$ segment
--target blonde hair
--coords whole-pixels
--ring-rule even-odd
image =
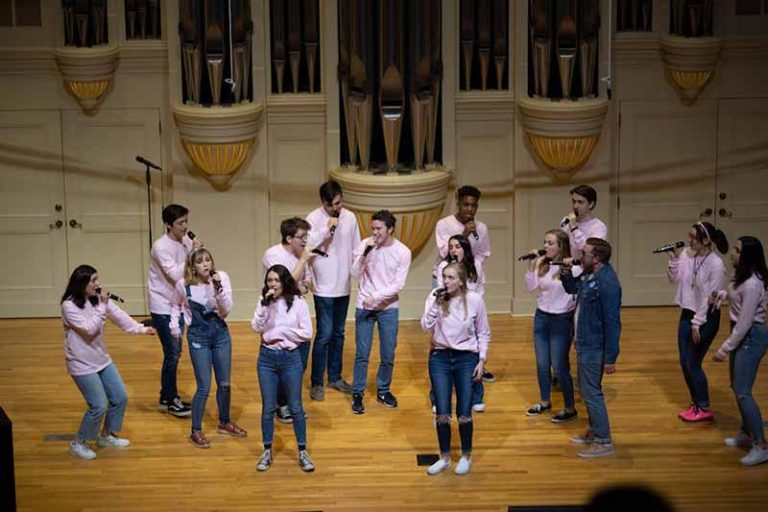
[[[452,269],[455,271],[460,281],[460,286],[459,293],[461,296],[464,309],[464,316],[466,317],[468,311],[466,294],[467,292],[467,279],[466,270],[463,264],[455,262],[446,266],[442,271],[444,276],[445,271]],[[450,300],[445,300],[441,306],[443,316],[447,316],[450,311],[449,304],[450,306]]]
[[[195,285],[199,283],[195,268],[195,264],[201,262],[204,255],[208,255],[211,261],[211,273],[215,272],[215,264],[212,254],[205,248],[201,248],[191,251],[185,261],[184,278],[184,285]]]
[[[569,236],[562,229],[552,229],[545,232],[545,235],[554,235],[559,249],[559,260],[562,261],[563,259],[571,257]],[[538,276],[541,277],[547,274],[550,268],[550,263],[548,259],[543,260],[538,269]],[[559,279],[559,273],[555,273],[554,279]]]

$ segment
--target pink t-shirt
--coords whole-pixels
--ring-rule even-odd
[[[335,232],[332,236],[328,227],[329,216],[321,206],[309,214],[306,220],[310,223],[309,244],[327,253],[328,257],[317,256],[312,259],[309,266],[311,272],[315,295],[322,297],[342,297],[350,294],[350,281],[354,250],[361,242],[359,227],[355,216],[350,210],[342,209],[340,214]]]
[[[425,311],[421,318],[422,331],[432,333],[432,344],[439,349],[452,349],[478,353],[481,359],[487,360],[487,354],[491,336],[485,304],[481,296],[473,292],[466,292],[466,310],[460,297],[451,299],[449,303],[449,313],[445,315],[433,294],[429,294],[425,304]]]
[[[166,233],[152,244],[151,257],[148,275],[148,296],[149,312],[157,314],[166,315],[170,314],[170,302],[174,292],[176,282],[184,277],[184,270],[186,258],[193,249],[192,240],[185,236],[181,242],[177,242]]]
[[[543,276],[539,276],[537,270],[532,271],[528,270],[525,275],[525,288],[527,292],[535,294],[537,298],[537,308],[544,312],[552,314],[560,314],[574,311],[576,307],[576,295],[569,294],[564,290],[560,276],[560,267],[555,265],[550,265],[549,269]],[[581,267],[575,265],[572,269],[573,277],[578,277],[582,272]]]
[[[728,298],[730,306],[730,320],[735,322],[735,326],[728,337],[718,350],[718,355],[724,357],[726,353],[730,352],[739,347],[744,338],[752,327],[753,323],[765,324],[766,318],[766,300],[765,283],[757,275],[753,274],[738,287],[731,283],[728,288]]]
[[[369,309],[378,310],[393,309],[399,307],[399,292],[404,288],[411,260],[411,250],[398,240],[393,238],[391,244],[387,246],[376,247],[370,251],[368,255],[363,257],[367,242],[371,238],[367,238],[360,243],[354,253],[355,257],[351,270],[352,274],[358,281],[358,290],[356,307],[364,309],[363,302],[368,298],[373,298],[373,306]]]
[[[571,254],[574,259],[580,259],[584,247],[588,238],[597,238],[607,240],[607,226],[599,219],[594,217],[586,221],[582,222],[575,221],[575,225],[579,228],[572,231],[567,225],[565,229],[569,236]]]
[[[296,348],[302,343],[309,342],[313,334],[313,329],[308,307],[306,301],[299,296],[295,296],[289,311],[286,300],[282,297],[267,306],[263,306],[260,297],[251,324],[253,331],[261,334],[262,340],[262,345],[269,349],[276,350],[292,350]]]
[[[726,278],[725,266],[721,258],[713,252],[704,257],[696,255],[687,247],[680,255],[669,260],[667,271],[669,282],[677,284],[677,288],[674,301],[682,308],[691,310],[695,312],[692,324],[699,327],[705,323],[709,307],[708,300],[712,293],[725,288]]]
[[[433,267],[433,272],[436,272],[440,262],[444,260],[448,253],[448,244],[451,236],[463,234],[465,226],[453,214],[438,221],[435,230],[435,236],[438,252]],[[484,264],[491,254],[491,250],[489,232],[486,224],[476,218],[475,222],[477,238],[471,233],[468,237],[474,258]]]
[[[284,266],[292,273],[298,264],[299,260],[292,251],[288,250],[283,244],[278,244],[268,248],[263,257],[263,276],[266,276],[268,269],[275,265],[279,264]],[[311,276],[307,265],[305,266],[302,278],[297,281],[310,282]]]

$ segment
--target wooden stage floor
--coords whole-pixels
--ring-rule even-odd
[[[532,319],[493,315],[489,368],[497,375],[497,382],[486,386],[487,413],[475,415],[473,472],[461,478],[451,472],[430,478],[416,463],[416,454],[437,452],[437,441],[428,404],[427,339],[414,321],[401,322],[393,389],[401,406],[389,411],[372,400],[378,349],[373,351],[365,416],[352,415],[348,397],[329,389],[324,403],[309,401],[306,375],[304,396],[308,414],[308,442],[318,470],[305,475],[296,464],[294,435],[289,425],[276,424],[275,463],[267,473],[256,472],[255,465],[262,449],[260,431],[260,397],[255,368],[258,343],[247,322],[231,322],[234,347],[232,417],[250,433],[247,439],[226,438],[215,433],[215,393],[209,398],[204,426],[213,447],[200,451],[188,442],[189,420],[175,418],[156,410],[162,349],[155,337],[125,335],[110,325],[106,342],[127,386],[130,398],[123,434],[133,442],[129,449],[100,449],[96,461],[77,460],[68,454],[68,444],[85,409],[84,402],[64,367],[62,330],[58,319],[0,320],[0,403],[13,422],[18,510],[277,510],[281,511],[464,510],[505,511],[509,505],[583,504],[595,490],[612,483],[647,483],[666,495],[679,510],[768,510],[768,464],[750,469],[739,466],[740,450],[723,446],[722,439],[736,431],[740,419],[728,382],[728,365],[706,361],[716,422],[704,425],[685,425],[675,415],[688,401],[677,359],[676,336],[677,308],[624,308],[624,327],[617,373],[603,380],[617,453],[612,457],[589,461],[579,459],[568,438],[586,427],[584,403],[577,402],[580,419],[563,425],[552,425],[547,417],[527,418],[523,411],[538,398],[531,336]],[[178,368],[181,395],[188,400],[196,389],[186,345]],[[764,368],[755,386],[757,402],[768,411],[768,370]],[[344,374],[350,380],[354,347],[353,324],[348,324]],[[454,459],[458,450],[458,434],[454,423]],[[553,394],[555,409],[563,404],[561,396]],[[722,331],[715,344],[725,339]]]

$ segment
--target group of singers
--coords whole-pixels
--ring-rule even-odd
[[[316,467],[307,450],[307,416],[302,403],[302,381],[311,356],[310,399],[323,402],[326,387],[351,395],[351,412],[364,415],[368,368],[375,324],[378,329],[380,361],[376,377],[376,400],[387,409],[399,405],[391,387],[398,336],[399,300],[411,264],[411,251],[394,236],[396,217],[386,209],[371,215],[370,236],[362,240],[355,214],[344,208],[341,185],[329,180],[319,188],[321,205],[304,219],[293,217],[280,223],[281,242],[263,254],[264,285],[251,324],[261,341],[257,365],[262,404],[261,427],[264,450],[256,466],[260,472],[271,468],[275,418],[293,426],[301,469],[310,473]],[[201,427],[214,370],[219,434],[242,438],[248,433],[230,418],[232,340],[225,320],[233,306],[231,281],[227,273],[216,269],[212,254],[188,228],[188,209],[172,203],[162,211],[166,233],[153,243],[148,278],[149,306],[153,327],[144,327],[121,310],[101,287],[96,269],[86,264],[74,269],[62,299],[66,365],[88,406],[69,453],[88,460],[97,457],[89,443],[125,448],[130,442],[119,435],[127,403],[126,388],[104,344],[104,325],[107,318],[128,333],[157,334],[163,349],[159,409],[177,417],[191,417],[190,442],[201,449],[212,446]],[[619,352],[621,287],[612,265],[606,225],[592,214],[598,195],[593,187],[581,184],[570,191],[572,210],[556,228],[544,233],[543,247],[521,257],[529,262],[524,287],[537,298],[533,335],[540,399],[525,412],[531,417],[548,413],[556,425],[578,417],[569,359],[572,341],[576,349],[579,391],[587,410],[589,427],[570,441],[584,446],[577,454],[585,459],[610,455],[614,449],[602,385],[603,373],[614,373]],[[663,248],[669,254],[668,278],[677,285],[676,301],[682,308],[678,333],[680,363],[692,404],[678,416],[687,423],[713,419],[702,361],[719,328],[721,302],[729,300],[732,332],[713,357],[719,362],[729,357],[731,382],[742,418],[742,427],[725,445],[749,449],[741,464],[754,465],[768,461],[768,453],[760,411],[752,395],[752,386],[768,344],[765,316],[768,275],[761,241],[747,235],[738,239],[730,255],[736,274],[726,290],[726,271],[720,254],[729,250],[724,232],[701,220],[689,229],[688,241]],[[470,472],[473,430],[472,413],[485,411],[483,381],[495,381],[486,367],[491,334],[483,297],[486,263],[491,254],[488,227],[476,217],[482,192],[470,185],[456,191],[456,213],[439,220],[435,230],[437,249],[430,290],[420,324],[429,337],[428,367],[440,458],[426,470],[432,476],[450,468],[452,394],[455,390],[461,456],[453,472],[461,476]],[[355,354],[351,385],[342,376],[342,359],[351,277],[359,283],[355,311]],[[191,404],[180,400],[175,378],[185,326],[197,388]],[[550,392],[555,379],[563,395],[563,408],[554,413]],[[303,296],[312,291],[316,315],[315,340],[307,301]]]

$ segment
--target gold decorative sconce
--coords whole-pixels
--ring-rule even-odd
[[[433,235],[435,226],[441,215],[446,197],[451,174],[447,169],[439,168],[407,174],[377,174],[355,171],[348,167],[331,169],[330,176],[342,185],[344,192],[344,204],[356,214],[362,237],[369,236],[370,217],[376,211],[388,208],[396,217],[395,236],[410,248],[414,259]]]
[[[255,143],[259,127],[259,122],[263,109],[262,104],[239,104],[226,107],[206,107],[178,105],[173,108],[174,119],[179,129],[179,134],[184,148],[191,160],[214,183],[225,183],[243,165]]]
[[[76,99],[86,114],[92,114],[103,100],[110,87],[112,77],[118,65],[119,59],[119,49],[115,46],[104,45],[91,47],[79,47],[69,46],[55,49],[55,58],[67,89]]]
[[[555,102],[537,98],[519,97],[518,103],[524,128],[528,136],[531,146],[539,158],[558,180],[567,180],[586,162],[597,145],[608,108],[608,100],[604,98],[584,99],[577,101],[567,101]]]
[[[667,71],[667,75],[685,105],[691,105],[695,103],[713,75],[719,59],[722,40],[715,37],[686,37],[672,35],[661,38],[663,58]]]

